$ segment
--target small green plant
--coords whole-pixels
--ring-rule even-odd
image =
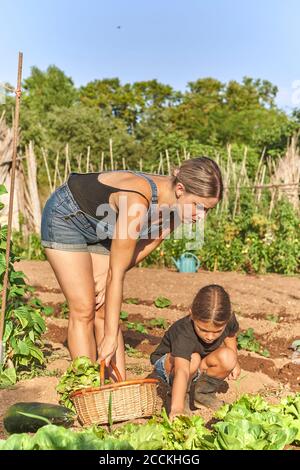
[[[60,309],[60,317],[64,319],[68,319],[69,315],[69,309],[67,301],[65,301],[61,304]]]
[[[9,288],[7,294],[7,298],[3,339],[4,347],[4,360],[0,370],[0,387],[4,387],[12,385],[16,383],[19,373],[23,371],[32,371],[36,368],[40,368],[44,365],[45,359],[42,351],[43,345],[41,338],[46,329],[45,322],[41,315],[41,311],[43,307],[38,299],[30,299],[34,289],[26,284],[25,279],[25,274],[20,271],[15,271],[13,263],[20,260],[11,250],[8,271],[8,276]],[[6,260],[5,255],[7,243],[7,226],[5,225],[0,227],[0,292],[2,291],[3,285],[4,275],[6,268]],[[0,196],[6,193],[5,187],[0,184]],[[0,211],[3,207],[3,203],[0,202]]]
[[[125,350],[126,354],[130,357],[140,358],[144,357],[144,354],[136,349],[132,347],[128,344],[125,344]]]
[[[48,317],[48,316],[52,316],[54,313],[54,308],[50,306],[45,306],[39,298],[35,297],[29,300],[28,305],[32,306],[32,307],[40,309],[41,314],[42,314]]]
[[[253,328],[249,328],[244,332],[239,333],[237,337],[238,349],[243,349],[249,351],[254,352],[261,355],[265,357],[269,357],[270,355],[269,351],[266,348],[265,350],[256,338],[255,340],[254,332]]]
[[[123,301],[127,304],[135,304],[135,305],[139,304],[139,299],[137,298],[128,298]]]
[[[158,308],[166,308],[170,306],[172,302],[168,298],[164,297],[159,297],[154,301],[154,305]]]
[[[274,314],[269,314],[271,315],[267,315],[266,318],[267,320],[272,322],[277,323],[280,321],[279,316]]]
[[[157,318],[153,319],[148,322],[148,323],[151,328],[155,328],[166,329],[168,325],[167,319],[160,317]]]
[[[148,331],[142,323],[128,322],[127,321],[126,325],[128,329],[131,329],[143,334],[147,334],[148,332]]]
[[[120,314],[120,318],[122,321],[126,321],[127,320],[129,315],[128,312],[124,311],[121,311]]]

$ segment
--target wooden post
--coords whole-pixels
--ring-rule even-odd
[[[90,172],[89,171],[90,161],[90,146],[88,146],[87,151],[86,169],[86,173]]]
[[[80,152],[78,159],[78,172],[82,172],[81,165],[82,155]]]
[[[39,234],[41,222],[41,209],[38,191],[37,182],[37,165],[34,150],[33,141],[29,141],[29,146],[26,152],[27,171],[28,177],[28,185],[31,205],[33,213],[33,219],[35,232]]]
[[[13,145],[12,166],[11,177],[8,219],[7,228],[7,238],[5,264],[6,266],[3,282],[1,313],[0,324],[0,339],[1,343],[0,348],[0,364],[4,364],[5,348],[5,344],[3,341],[4,328],[6,308],[7,298],[8,279],[10,259],[10,250],[12,231],[12,226],[13,204],[15,182],[16,164],[17,155],[18,137],[19,123],[20,101],[22,92],[21,89],[22,74],[23,58],[23,54],[19,52],[16,96],[14,120]]]
[[[57,177],[58,176],[60,184],[60,185],[62,184],[62,180],[59,169],[59,161],[60,155],[58,150],[56,157],[55,166],[54,178],[54,182],[53,185],[54,189],[56,189],[56,185]]]
[[[113,146],[112,139],[109,139],[110,156],[111,162],[111,170],[114,170],[114,165],[113,150]]]
[[[171,173],[170,163],[169,154],[168,150],[165,151],[166,155],[167,165],[167,170],[169,176]]]
[[[49,169],[48,162],[48,153],[43,147],[42,149],[42,153],[46,169],[48,181],[49,186],[50,190],[50,193],[54,192],[53,191],[52,183]]]
[[[100,172],[103,172],[104,166],[104,153],[102,150],[101,157]]]

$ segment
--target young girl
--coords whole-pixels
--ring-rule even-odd
[[[157,373],[163,381],[172,386],[171,417],[182,414],[190,413],[189,404],[189,391],[191,380],[195,381],[194,405],[197,409],[202,405],[214,409],[219,408],[223,403],[216,398],[215,394],[221,387],[227,377],[235,379],[240,375],[240,367],[238,363],[236,333],[238,332],[239,326],[235,316],[232,312],[229,296],[225,290],[219,285],[209,285],[201,289],[194,298],[189,315],[175,322],[165,334],[159,346],[151,355],[150,359]]]

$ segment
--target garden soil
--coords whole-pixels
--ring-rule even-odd
[[[242,372],[238,381],[228,381],[228,391],[219,394],[220,398],[228,403],[235,400],[243,393],[258,393],[274,403],[291,392],[300,391],[300,365],[291,363],[292,352],[289,345],[296,339],[300,339],[300,278],[275,275],[249,275],[231,272],[226,273],[200,271],[194,274],[185,274],[166,269],[133,268],[127,275],[124,290],[124,302],[121,310],[128,312],[128,321],[143,323],[147,329],[147,334],[126,329],[126,321],[121,324],[127,349],[127,368],[128,378],[154,376],[149,360],[149,355],[156,347],[164,333],[163,329],[158,327],[152,328],[146,323],[155,318],[163,318],[170,324],[188,313],[188,309],[195,294],[203,286],[214,283],[222,285],[230,294],[234,311],[238,319],[242,331],[253,327],[256,337],[263,346],[269,350],[270,356],[266,358],[252,352],[240,351],[239,355]],[[2,418],[7,408],[14,403],[22,401],[35,401],[51,403],[58,403],[58,398],[55,387],[70,362],[67,346],[67,319],[59,317],[61,305],[65,299],[47,261],[23,261],[15,264],[15,268],[26,273],[28,283],[36,288],[35,295],[41,299],[44,304],[55,307],[54,316],[47,318],[47,331],[44,338],[48,363],[47,368],[48,376],[19,381],[15,386],[5,390],[0,390],[0,438],[4,437]],[[172,303],[169,308],[159,309],[152,303],[158,296],[168,297]],[[166,386],[160,385],[158,391],[162,404],[169,407],[168,392]],[[204,408],[193,412],[202,414],[208,425],[213,413]],[[136,298],[137,305],[126,303],[127,298]]]

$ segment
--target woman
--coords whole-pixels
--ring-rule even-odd
[[[185,223],[194,223],[201,215],[201,207],[204,212],[214,207],[222,197],[223,188],[222,177],[218,165],[206,156],[184,161],[173,176],[150,175],[126,171],[113,171],[87,174],[71,173],[67,181],[54,192],[47,201],[42,214],[41,237],[48,261],[51,265],[69,306],[68,345],[72,359],[78,356],[87,356],[93,360],[104,360],[108,366],[113,356],[122,376],[125,380],[125,357],[123,337],[119,325],[119,315],[121,307],[125,273],[158,247],[167,234],[174,230],[174,216],[169,227],[162,229],[154,236],[150,232],[150,238],[145,236],[153,227],[153,214],[162,225],[160,207],[174,209],[178,219]]]

